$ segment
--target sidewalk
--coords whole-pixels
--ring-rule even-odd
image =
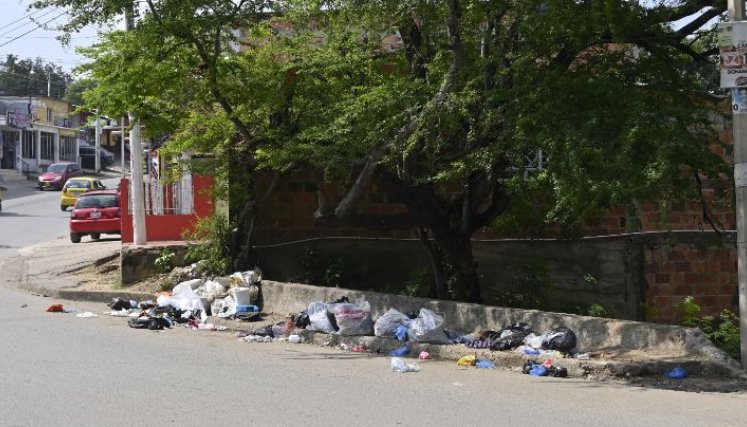
[[[475,326],[499,318],[499,313],[522,315],[534,325],[562,322],[578,332],[580,351],[609,350],[614,358],[585,360],[562,358],[553,360],[554,366],[567,368],[570,376],[602,381],[618,381],[628,384],[695,391],[730,391],[747,390],[747,376],[732,359],[728,359],[696,330],[671,326],[521,310],[428,300],[419,300],[391,295],[263,281],[262,290],[265,311],[270,315],[259,322],[241,322],[210,317],[208,322],[225,326],[230,330],[249,332],[285,317],[285,313],[297,313],[313,300],[325,301],[348,295],[352,301],[365,298],[376,312],[395,307],[404,310],[436,304],[444,319],[473,318]],[[35,294],[70,300],[108,302],[117,297],[141,301],[154,298],[152,294],[136,293],[113,289],[106,291],[83,291],[77,288],[80,283],[72,272],[91,265],[108,263],[120,256],[121,241],[104,241],[73,245],[66,239],[61,238],[19,250],[19,254],[4,261],[2,280]],[[467,348],[462,345],[440,345],[411,343],[410,358],[425,350],[437,359],[456,360],[465,355],[476,354],[479,359],[491,360],[500,368],[518,370],[531,357],[508,351],[503,352]],[[403,344],[397,340],[372,336],[345,337],[302,330],[305,342],[319,345],[352,348],[357,345],[365,346],[366,351],[386,355]],[[691,376],[683,380],[671,380],[661,374],[675,367],[684,367]],[[606,329],[606,343],[598,340],[595,348],[589,348],[590,338],[600,328]],[[609,346],[610,342],[617,343],[617,347]]]

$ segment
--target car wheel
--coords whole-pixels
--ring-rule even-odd
[[[70,233],[70,239],[72,243],[80,243],[81,239],[81,235],[76,233]]]
[[[67,210],[67,206],[63,204],[61,204],[60,207],[63,212]]]
[[[98,233],[93,233],[89,236],[94,240],[99,240],[100,238],[100,234]]]

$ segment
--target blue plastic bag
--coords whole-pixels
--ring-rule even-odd
[[[684,368],[680,367],[676,367],[671,370],[664,373],[664,375],[668,377],[668,378],[677,379],[682,379],[687,377],[687,372]]]
[[[478,360],[475,365],[477,368],[488,369],[495,369],[495,365],[493,362],[486,360]]]
[[[544,366],[540,365],[534,365],[529,372],[530,377],[531,376],[546,376],[547,374],[547,370]]]
[[[395,329],[395,337],[400,341],[406,341],[408,337],[408,327],[405,325],[398,325]]]
[[[523,352],[523,354],[528,355],[536,355],[540,354],[540,350],[530,347],[524,347]]]
[[[410,350],[409,346],[405,345],[390,352],[389,355],[395,357],[399,357],[407,355],[410,351]]]

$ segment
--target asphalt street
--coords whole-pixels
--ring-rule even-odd
[[[305,344],[240,342],[231,332],[195,331],[180,327],[159,332],[127,328],[126,319],[101,315],[106,309],[105,304],[55,300],[18,291],[11,282],[0,289],[0,375],[3,391],[0,395],[0,424],[7,426],[78,425],[82,426],[245,425],[318,426],[338,425],[379,426],[467,425],[658,426],[743,426],[747,417],[747,394],[690,393],[640,388],[575,379],[536,378],[509,371],[457,367],[454,362],[422,361],[422,372],[401,374],[390,371],[390,357],[348,352]],[[67,215],[58,209],[59,192],[37,193],[8,200],[0,217],[0,261],[21,246],[65,235]],[[71,313],[46,313],[45,308],[54,303],[62,303]],[[94,318],[75,317],[86,310],[100,315]]]

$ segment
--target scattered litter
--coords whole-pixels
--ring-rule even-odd
[[[410,348],[407,344],[396,349],[391,351],[389,354],[390,356],[399,357],[407,355],[410,351]]]
[[[119,311],[125,309],[137,308],[138,304],[135,300],[126,300],[122,298],[113,298],[111,302],[106,305],[115,311]]]
[[[98,317],[98,315],[88,311],[86,312],[76,314],[76,317],[81,318],[91,318]]]
[[[357,345],[352,348],[353,353],[354,352],[356,352],[361,353],[365,351],[365,347],[361,345]]]
[[[222,325],[216,327],[216,331],[221,331],[219,332],[227,331],[229,327]]]
[[[295,334],[293,334],[288,336],[288,342],[293,343],[303,343],[304,341],[303,337],[299,335]]]
[[[430,359],[430,354],[428,353],[429,352],[423,351],[419,354],[418,358],[421,360],[426,360]]]
[[[537,349],[527,346],[523,346],[522,350],[523,354],[528,355],[537,355],[541,353],[541,351]]]
[[[20,308],[24,308],[28,307],[28,305],[24,303],[24,304],[20,306]]]
[[[392,357],[391,361],[391,365],[392,371],[400,373],[413,372],[420,372],[421,370],[420,366],[405,363],[401,358],[397,357]]]
[[[527,361],[522,368],[522,372],[531,376],[547,376],[563,378],[567,377],[568,373],[566,368],[561,368],[555,367],[550,364],[539,363],[534,361]]]
[[[495,365],[492,361],[486,360],[478,360],[475,364],[476,368],[487,369],[496,369]]]
[[[349,346],[346,344],[342,343],[337,346],[337,348],[340,350],[345,351],[349,351]]]
[[[46,310],[46,312],[62,313],[66,312],[62,304],[52,304],[54,305],[50,305]]]
[[[474,355],[469,355],[461,357],[457,362],[458,367],[459,366],[475,366],[477,359],[476,355],[472,354]]]
[[[268,343],[273,341],[273,338],[269,336],[249,335],[246,336],[239,339],[244,342],[253,343]]]
[[[146,317],[132,318],[128,320],[128,325],[132,328],[138,329],[159,330],[172,327],[172,322],[170,319],[163,317]]]
[[[587,351],[587,353],[578,353],[574,356],[576,359],[583,360],[588,360],[590,359],[590,355]]]
[[[326,333],[332,333],[338,330],[335,318],[333,314],[329,312],[328,307],[324,302],[317,301],[309,304],[306,312],[309,318],[310,324],[305,328],[311,330]]]
[[[117,311],[113,310],[110,312],[105,312],[105,314],[116,317],[129,317],[133,312],[137,312],[134,310],[126,309],[122,309]]]
[[[687,377],[687,372],[684,368],[680,367],[676,367],[666,372],[665,371],[664,375],[669,378],[674,379],[683,379]]]
[[[235,331],[235,336],[240,338],[245,337],[251,335],[247,332],[241,331],[237,331],[236,333]]]

